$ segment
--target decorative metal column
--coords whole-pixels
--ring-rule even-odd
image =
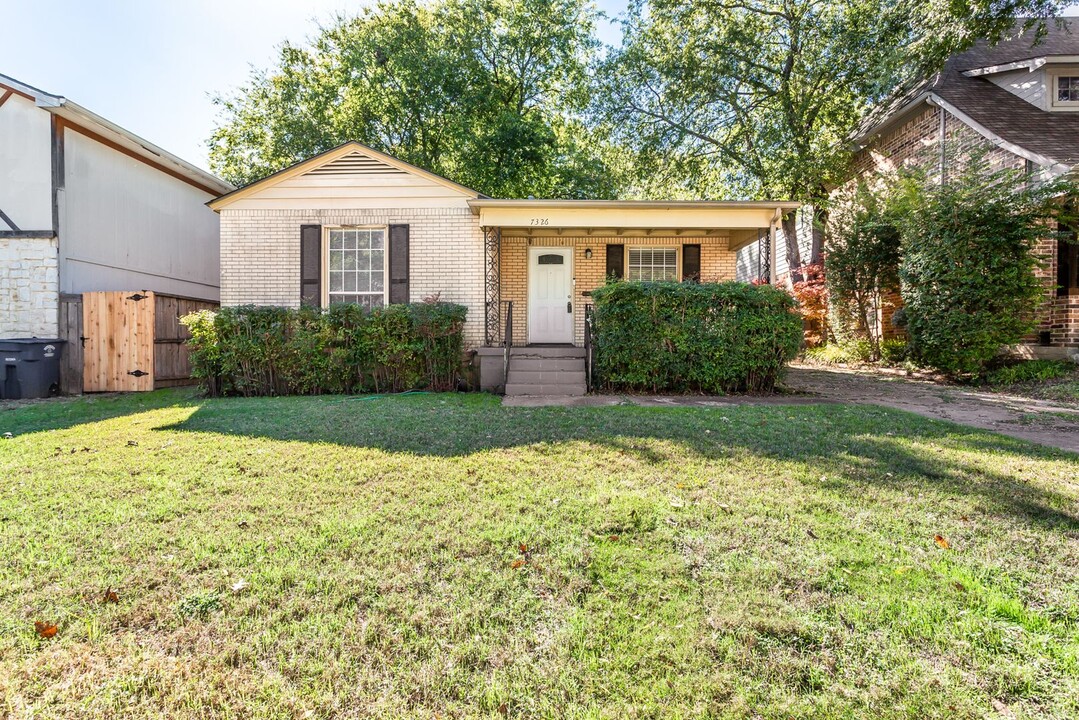
[[[494,346],[499,342],[501,321],[500,281],[501,279],[500,268],[501,233],[499,227],[484,227],[485,275],[485,337],[487,346]]]
[[[762,229],[758,229],[758,268],[757,277],[765,283],[771,283],[771,236],[770,232],[766,232]]]

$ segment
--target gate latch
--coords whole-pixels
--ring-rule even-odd
[[[144,294],[136,293],[126,298],[137,302],[147,298],[150,296]]]
[[[127,372],[127,374],[137,377],[142,377],[150,374],[140,369],[135,369],[137,370]]]

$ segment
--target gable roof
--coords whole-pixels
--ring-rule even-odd
[[[84,131],[92,137],[115,145],[124,151],[169,174],[181,179],[211,195],[230,191],[233,186],[209,172],[203,170],[62,96],[49,93],[0,73],[0,91],[5,87],[33,101],[36,106],[62,119],[75,130]]]
[[[291,178],[306,174],[321,175],[389,174],[413,174],[454,190],[470,198],[486,197],[478,192],[441,176],[355,141],[349,141],[301,161],[221,196],[207,203],[215,212],[239,200]]]
[[[1079,55],[1079,25],[1074,18],[1066,18],[1047,27],[1045,35],[1038,40],[1034,28],[991,46],[982,40],[971,48],[950,58],[940,72],[931,77],[913,82],[901,88],[887,101],[866,116],[855,133],[855,142],[862,145],[910,112],[928,103],[942,107],[990,140],[1016,154],[1044,166],[1060,166],[1061,170],[1079,163],[1079,112],[1046,112],[992,82],[985,76],[1017,67],[1037,68],[1052,58],[1064,59]]]

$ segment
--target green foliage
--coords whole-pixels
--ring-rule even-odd
[[[802,341],[802,322],[791,295],[770,286],[753,286],[742,283],[657,283],[613,282],[592,292],[595,305],[597,370],[602,382],[612,388],[653,391],[764,392],[773,390],[785,363],[794,357]]]
[[[336,305],[326,310],[251,306],[199,312],[180,319],[191,330],[191,369],[209,395],[241,395],[245,396],[398,391],[421,387],[447,391],[457,386],[463,350],[463,326],[467,308],[446,302],[391,306],[369,310],[357,305]]]
[[[211,613],[222,609],[221,594],[216,591],[209,591],[190,595],[181,600],[177,607],[177,613],[184,618],[206,619]]]
[[[611,197],[614,191],[603,161],[602,142],[580,119],[588,100],[588,66],[597,44],[593,36],[596,13],[587,0],[437,0],[427,4],[404,0],[379,4],[355,17],[340,17],[320,31],[307,48],[286,43],[273,69],[255,74],[234,96],[217,98],[223,120],[211,137],[211,168],[234,183],[246,183],[349,140],[357,140],[486,193],[502,197]]]
[[[883,293],[899,290],[900,240],[895,218],[891,215],[887,196],[858,181],[835,205],[830,215],[828,250],[825,260],[825,274],[829,292],[834,330],[842,340],[863,340],[869,343],[873,360],[882,356],[881,328],[871,320],[881,305]]]
[[[908,358],[908,345],[906,341],[895,339],[884,340],[875,346],[865,339],[855,339],[805,349],[804,354],[807,360],[823,364],[842,364],[869,363],[881,361],[887,364],[899,364]]]
[[[908,341],[894,338],[883,340],[880,344],[880,357],[883,362],[890,364],[898,364],[907,360],[910,354]]]
[[[895,209],[902,245],[902,259],[899,270],[907,330],[914,355],[926,364],[952,374],[980,374],[988,363],[1005,346],[1018,343],[1034,329],[1036,309],[1045,291],[1035,272],[1040,262],[1032,251],[1040,239],[1055,236],[1053,219],[1059,215],[1060,207],[1054,198],[1075,193],[1076,188],[1065,180],[1033,185],[1024,174],[1009,170],[992,171],[984,157],[975,157],[962,166],[959,173],[945,184],[915,175],[902,179]]]
[[[987,384],[997,386],[1003,386],[1026,382],[1037,382],[1053,380],[1069,376],[1075,372],[1075,365],[1067,361],[1053,360],[1029,360],[1005,366],[988,372],[984,377]]]

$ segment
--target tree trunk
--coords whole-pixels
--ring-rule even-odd
[[[791,211],[783,216],[781,223],[786,242],[787,250],[788,271],[792,282],[802,282],[802,264],[797,234],[797,211]],[[772,279],[774,284],[777,279]]]

